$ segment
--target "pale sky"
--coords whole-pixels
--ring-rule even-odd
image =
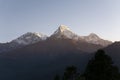
[[[27,32],[40,32],[47,35],[51,35],[58,27],[59,25],[63,24],[67,26],[74,32],[79,35],[84,36],[89,34],[90,33],[95,33],[99,36],[105,39],[113,41],[120,41],[120,0],[0,0],[0,43],[5,42],[12,41],[10,40],[14,39]]]

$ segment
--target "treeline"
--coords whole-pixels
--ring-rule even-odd
[[[98,50],[95,54],[93,58],[90,60],[89,61],[83,74],[81,74],[78,72],[76,67],[74,66],[70,66],[66,68],[62,77],[58,75],[55,75],[54,80],[120,80],[120,74],[117,66],[115,66],[113,62],[111,57],[106,54],[105,53],[103,50]]]

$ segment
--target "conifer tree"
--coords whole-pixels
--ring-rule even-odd
[[[85,75],[86,80],[120,80],[119,75],[119,71],[117,67],[113,65],[113,62],[111,57],[105,54],[106,53],[102,50],[98,50],[95,54],[95,56],[88,62],[85,72],[84,76]]]
[[[74,66],[69,66],[71,67],[67,67],[64,73],[63,80],[75,80],[77,72],[77,68]]]

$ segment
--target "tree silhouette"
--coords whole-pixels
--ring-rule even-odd
[[[77,72],[77,68],[74,66],[69,66],[71,67],[67,67],[64,73],[63,80],[75,80]]]
[[[94,58],[93,58],[89,61],[84,74],[86,79],[87,80],[120,80],[119,75],[119,71],[117,67],[113,65],[113,63],[111,57],[105,54],[106,53],[102,50],[98,50],[95,54]]]

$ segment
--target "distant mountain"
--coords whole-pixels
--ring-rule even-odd
[[[60,25],[59,28],[49,37],[55,38],[59,38],[60,39],[61,38],[65,38],[78,40],[79,36],[72,32],[68,27],[64,25]]]
[[[12,41],[13,42],[24,45],[27,45],[32,44],[38,42],[42,40],[46,40],[47,38],[47,36],[40,33],[35,33],[37,32],[31,33],[33,32],[29,32],[25,34]]]
[[[80,36],[70,30],[67,26],[63,25],[60,25],[56,31],[49,37],[43,34],[34,32],[35,33],[29,32],[25,34],[24,34],[16,39],[12,40],[11,42],[5,43],[1,43],[0,46],[0,53],[2,53],[2,52],[11,50],[15,49],[28,45],[36,43],[40,41],[46,40],[47,38],[51,39],[49,38],[54,39],[71,39],[77,41],[78,41],[78,43],[84,42],[85,44],[89,43],[94,45],[95,47],[95,45],[99,45],[105,47],[111,44],[112,44],[112,42],[107,40],[102,39],[98,36],[96,34],[92,33],[90,35],[86,36]],[[79,44],[82,46],[85,46],[83,45]],[[94,49],[93,47],[91,48]],[[95,49],[96,51],[96,48]]]
[[[29,32],[25,34],[24,34],[16,39],[12,40],[11,42],[5,43],[0,43],[0,53],[12,50],[22,47],[28,45],[39,42],[40,41],[46,40],[47,38],[47,36],[40,33],[35,33]]]
[[[49,37],[54,38],[60,38],[58,39],[62,38],[66,38],[76,40],[81,42],[81,41],[94,44],[103,46],[104,47],[108,46],[108,45],[112,44],[112,42],[107,40],[102,39],[94,33],[89,34],[91,35],[85,36],[79,36],[70,30],[67,26],[63,25],[60,25],[58,29]]]
[[[85,36],[80,37],[85,40],[85,41],[89,43],[101,45],[105,47],[111,44],[112,44],[112,42],[107,40],[102,39],[97,35],[94,33],[89,34],[91,35]]]

